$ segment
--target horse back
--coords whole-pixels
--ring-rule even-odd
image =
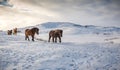
[[[55,31],[53,30],[52,30],[49,32],[49,36],[53,36]]]
[[[25,35],[29,35],[30,34],[29,30],[31,29],[26,29],[25,31]]]
[[[30,29],[26,29],[25,32],[26,32]]]

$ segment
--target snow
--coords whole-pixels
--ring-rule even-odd
[[[0,32],[0,70],[120,70],[120,28],[114,27],[106,27],[90,26],[86,28],[86,26],[83,26],[70,23],[60,22],[47,22],[49,23],[44,23],[39,25],[22,28],[20,28],[18,29],[22,32],[15,35],[7,35],[6,31]],[[48,38],[48,32],[53,29],[61,29],[65,30],[63,32],[62,43],[49,43],[47,42]],[[40,33],[39,35],[35,35],[36,38],[41,39],[44,41],[35,40],[35,42],[29,41],[25,41],[24,34],[24,30],[27,28],[31,28],[33,27],[37,27],[40,29]]]

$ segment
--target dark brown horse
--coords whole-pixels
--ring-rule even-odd
[[[7,33],[8,35],[12,35],[12,30],[8,30]]]
[[[39,34],[39,29],[37,28],[34,28],[30,29],[26,29],[25,32],[25,40],[27,40],[28,39],[29,41],[29,36],[33,37],[32,38],[32,41],[34,41],[34,37],[35,33],[38,34]]]
[[[55,30],[51,30],[49,33],[49,40],[48,41],[49,43],[52,36],[52,41],[56,43],[57,42],[57,38],[59,38],[59,42],[61,43],[61,39],[63,32],[63,30],[57,29]]]
[[[13,34],[16,35],[17,33],[17,28],[14,28],[13,30]]]

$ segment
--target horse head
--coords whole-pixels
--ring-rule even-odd
[[[39,30],[40,29],[36,28],[35,29],[36,34],[39,34]]]

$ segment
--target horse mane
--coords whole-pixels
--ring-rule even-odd
[[[31,31],[34,32],[35,32],[36,29],[39,30],[36,26],[35,28],[32,28]]]

